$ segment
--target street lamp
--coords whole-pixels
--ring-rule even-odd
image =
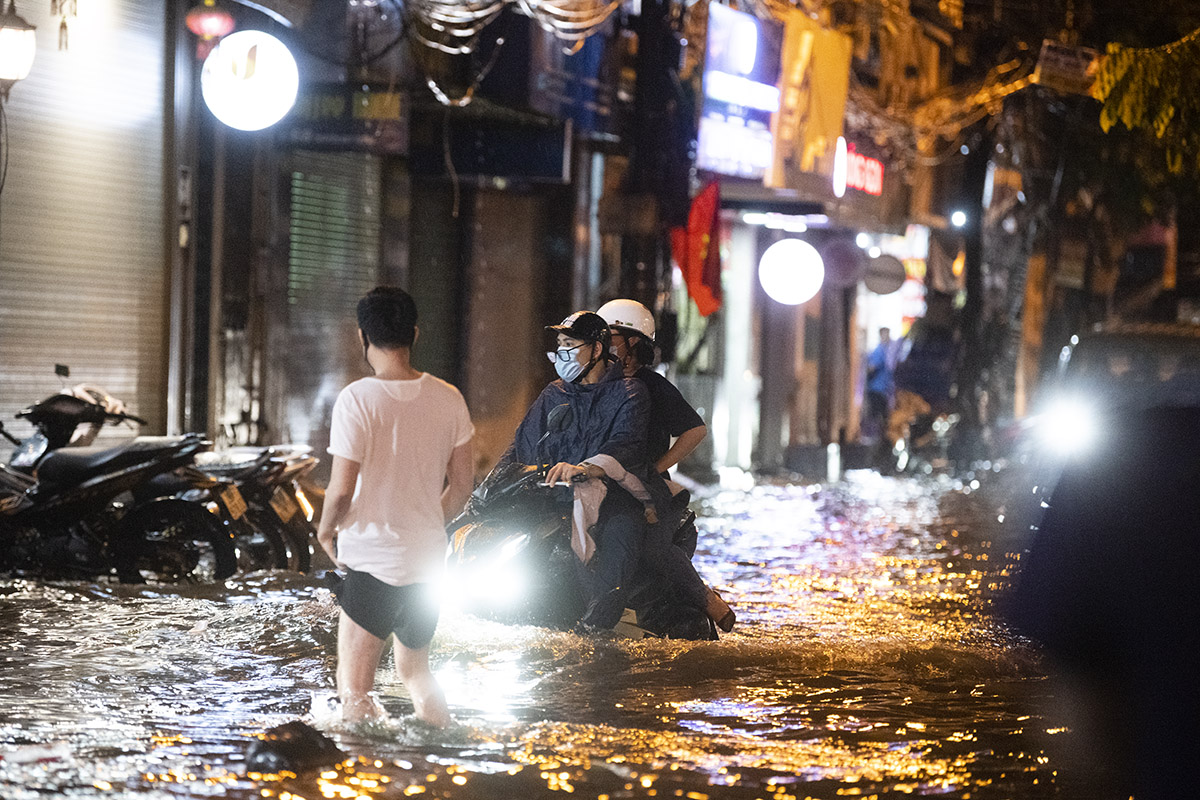
[[[16,13],[15,0],[10,0],[7,10],[0,14],[0,102],[7,100],[11,88],[15,82],[24,79],[29,74],[36,52],[35,26],[30,24]],[[1,7],[4,0],[0,0]]]

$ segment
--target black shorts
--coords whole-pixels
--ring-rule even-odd
[[[413,651],[427,648],[433,637],[439,617],[439,606],[434,594],[432,585],[423,583],[395,586],[383,582],[367,573],[348,570],[339,594],[340,606],[350,619],[379,639],[385,639],[393,632],[401,644]]]

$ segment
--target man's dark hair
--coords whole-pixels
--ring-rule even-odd
[[[368,343],[380,348],[391,349],[402,347],[411,347],[414,341],[417,318],[417,309],[413,298],[400,287],[382,286],[372,290],[359,301],[357,307],[357,317],[358,325]]]

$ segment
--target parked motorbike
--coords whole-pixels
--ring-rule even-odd
[[[158,476],[135,493],[143,497],[171,495],[201,503],[216,515],[239,544],[239,563],[242,569],[276,568],[306,573],[311,569],[316,531],[313,523],[315,510],[303,485],[303,479],[319,463],[307,446],[284,445],[268,447],[242,447],[199,454],[194,463],[170,475]]]
[[[893,444],[882,471],[893,473],[930,474],[953,466],[950,450],[953,439],[953,433],[960,419],[958,413],[936,413],[924,399],[913,393],[901,390],[896,393],[896,406],[889,418],[887,441]]]
[[[240,448],[220,452],[198,451],[194,461],[172,472],[159,474],[132,489],[136,503],[171,497],[198,504],[211,513],[222,530],[235,541],[239,572],[270,568],[307,572],[310,568],[315,532],[312,528],[312,507],[300,482],[318,461],[309,455],[309,448],[283,446],[272,448]],[[103,424],[146,423],[140,418],[126,412],[124,404],[101,388],[81,384],[48,397],[17,414],[36,426],[32,434],[21,441],[0,429],[17,447],[9,466],[31,474],[45,454],[65,447],[91,443]]]
[[[473,493],[464,512],[447,527],[451,538],[449,568],[455,598],[470,613],[510,624],[529,624],[570,630],[581,618],[586,608],[577,581],[578,560],[570,545],[573,494],[569,485],[545,485],[546,468],[511,463],[494,469]],[[634,612],[637,628],[658,636],[704,640],[717,639],[715,628],[704,612],[682,603],[658,577],[642,573],[635,578],[626,603]],[[694,515],[685,509],[678,520],[677,541],[694,540]]]
[[[83,447],[50,451],[39,458],[35,476],[6,465],[0,468],[0,571],[49,577],[90,578],[113,576],[127,582],[192,580],[203,581],[220,580],[232,574],[237,566],[234,542],[199,505],[177,498],[157,498],[147,503],[131,504],[124,500],[132,490],[155,476],[185,465],[210,445],[198,434],[170,437],[144,437],[114,448]]]
[[[31,474],[39,462],[47,453],[70,445],[79,446],[91,446],[103,424],[135,423],[144,426],[146,420],[126,412],[123,404],[100,389],[82,384],[53,395],[18,412],[15,417],[29,421],[34,427],[32,434],[20,440],[8,432],[0,420],[0,434],[17,446],[8,462],[11,468]]]

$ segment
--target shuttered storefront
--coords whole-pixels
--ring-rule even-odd
[[[0,417],[12,431],[22,436],[29,428],[11,418],[18,409],[59,389],[63,383],[53,374],[56,362],[71,366],[69,383],[86,382],[102,386],[151,423],[151,432],[163,430],[165,411],[168,265],[164,212],[164,0],[112,0],[102,4],[79,3],[79,16],[71,29],[70,50],[57,50],[58,19],[49,16],[51,3],[21,3],[20,13],[37,28],[38,52],[30,76],[16,85],[5,108],[8,124],[8,173],[0,199]]]
[[[381,250],[380,158],[369,154],[296,151],[290,155],[290,237],[285,307],[276,311],[270,342],[271,388],[282,440],[309,444],[323,452],[327,445],[330,413],[338,392],[349,382],[367,373],[356,337],[355,307],[359,298],[379,283]]]

